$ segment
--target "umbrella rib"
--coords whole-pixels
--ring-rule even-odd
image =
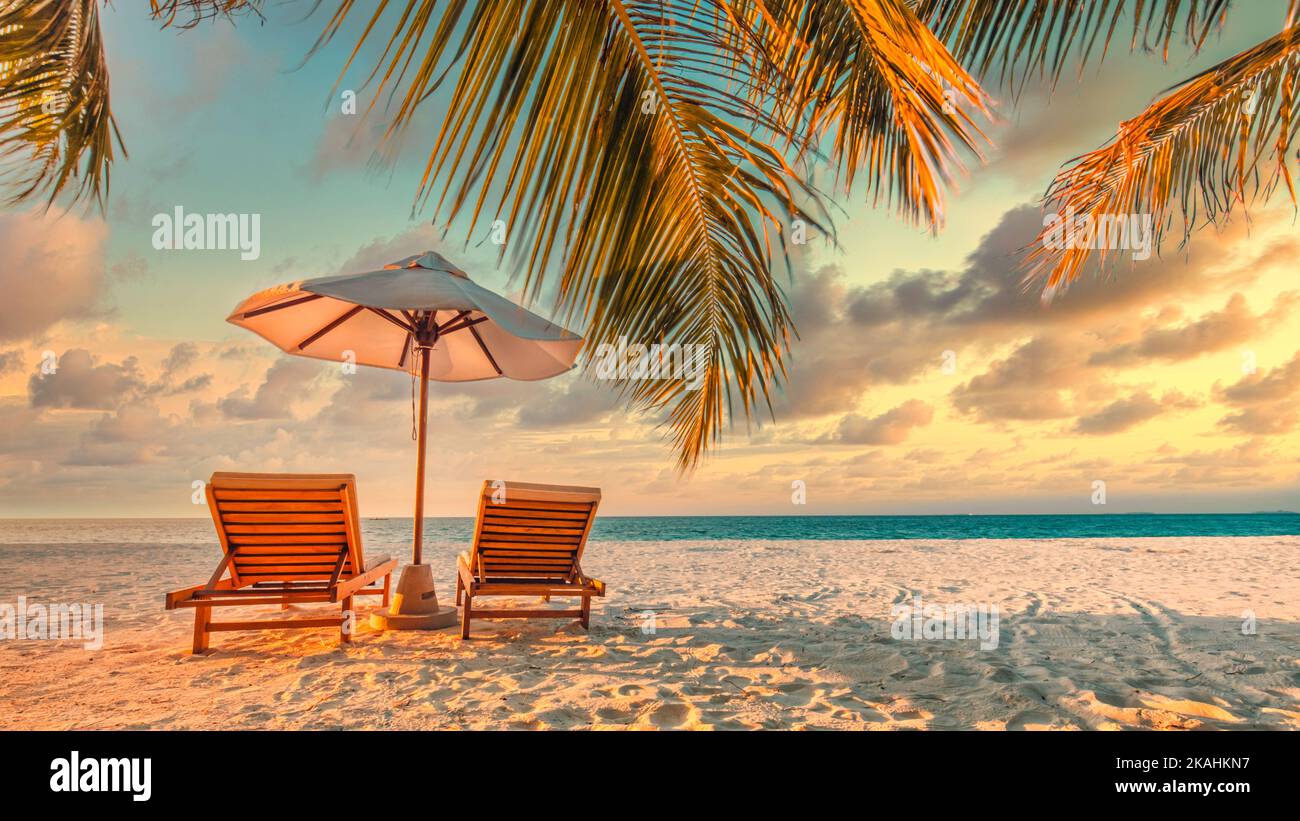
[[[456,331],[466,329],[486,321],[490,318],[485,316],[471,320],[467,320],[460,324],[450,327],[445,327],[439,330],[441,335],[445,335]]]
[[[413,335],[408,331],[402,347],[402,352],[397,365],[399,369],[405,367],[407,355],[411,347],[410,343]]]
[[[471,325],[468,325],[470,331],[484,354],[496,372],[498,376],[503,375],[503,372],[487,347],[476,328]]]
[[[286,308],[292,307],[322,298],[321,294],[311,294],[306,296],[285,302],[248,311],[243,314],[241,318],[246,319]]]
[[[298,344],[297,351],[303,351],[308,345],[312,344],[354,316],[362,310],[364,306],[356,305],[314,333]]]
[[[468,310],[461,310],[454,317],[441,325],[438,328],[439,333],[446,333],[448,328],[454,323],[459,321],[469,315],[472,312]]]
[[[412,327],[405,324],[400,320],[385,310],[368,306],[364,306],[368,310],[387,320],[408,333],[412,331]]]

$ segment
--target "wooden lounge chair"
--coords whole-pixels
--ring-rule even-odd
[[[584,629],[589,627],[591,597],[606,595],[605,583],[582,574],[580,561],[601,496],[600,489],[511,482],[485,482],[479,503],[473,546],[458,557],[456,605],[462,605],[462,639],[469,639],[471,618],[578,618]],[[548,602],[551,596],[582,597],[580,610],[528,609],[474,609],[474,598],[484,596],[541,596]]]
[[[398,562],[386,556],[374,557],[367,563],[363,557],[354,475],[346,474],[271,474],[214,472],[205,491],[224,556],[207,583],[166,594],[166,610],[192,606],[195,610],[193,653],[207,651],[210,632],[224,631],[339,627],[343,643],[351,640],[353,596],[382,594],[384,606],[388,604],[392,573]],[[280,621],[211,621],[213,607],[279,604],[286,610],[292,603],[341,602],[341,615]]]

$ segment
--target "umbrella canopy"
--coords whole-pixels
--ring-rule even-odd
[[[540,380],[571,370],[583,341],[579,336],[472,282],[465,272],[435,252],[428,251],[370,272],[302,280],[264,290],[243,301],[228,317],[229,322],[252,331],[284,351],[295,355],[409,371],[421,377],[418,429],[415,517],[413,546],[414,564],[421,565],[428,386],[430,380],[458,382],[505,377],[518,380]]]
[[[540,380],[571,370],[583,339],[471,281],[465,272],[435,252],[430,251],[387,265],[383,269],[355,274],[302,280],[264,290],[244,300],[228,317],[228,322],[247,328],[288,353],[338,362],[349,358],[359,364],[410,371],[416,364],[412,358],[422,339],[429,343],[429,379],[453,382],[482,380],[503,376],[518,380]]]

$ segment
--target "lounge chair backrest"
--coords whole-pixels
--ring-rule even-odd
[[[355,478],[352,474],[275,474],[214,472],[205,490],[220,543],[230,559],[231,576],[238,586],[265,581],[317,581],[349,578],[364,570]]]
[[[479,502],[472,555],[472,570],[476,577],[486,580],[515,579],[574,579],[601,497],[600,489],[489,480],[485,482]]]

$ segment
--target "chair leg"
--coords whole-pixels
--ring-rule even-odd
[[[211,620],[211,606],[200,606],[195,608],[195,617],[192,653],[197,654],[205,653],[209,647],[209,632],[207,628]]]
[[[590,619],[590,612],[591,596],[583,596],[582,598],[580,622],[584,629],[589,629]]]
[[[343,621],[340,627],[341,643],[349,643],[352,641],[353,617],[353,598],[350,595],[342,600],[342,615]]]
[[[387,608],[390,604],[391,582],[391,572],[384,577],[382,601],[382,607]]]
[[[458,572],[456,581],[455,602],[455,606],[460,606],[462,602],[463,586],[463,580]]]
[[[470,638],[470,629],[472,613],[472,597],[467,590],[464,597],[464,604],[462,612],[462,629],[461,638],[464,640]]]

